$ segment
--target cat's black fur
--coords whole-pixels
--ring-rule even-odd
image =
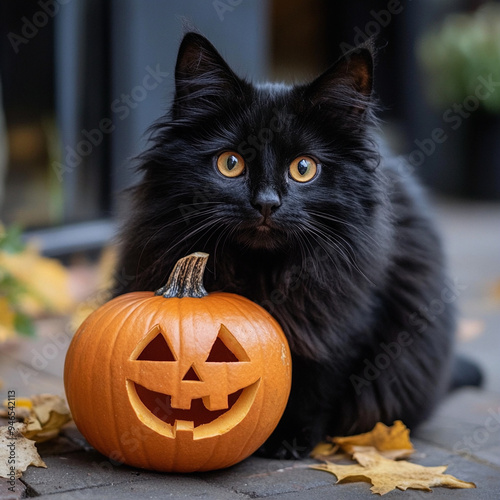
[[[347,55],[309,85],[253,84],[236,76],[204,36],[188,32],[181,43],[176,68],[176,92],[171,112],[154,126],[151,147],[140,156],[143,179],[133,191],[133,207],[124,225],[119,273],[132,278],[116,287],[115,294],[138,290],[155,290],[164,284],[176,260],[196,250],[210,253],[205,280],[206,289],[238,293],[266,307],[278,319],[288,338],[293,356],[293,384],[288,406],[278,428],[260,451],[268,456],[301,456],[325,436],[369,431],[378,420],[389,424],[400,418],[411,428],[427,417],[448,388],[455,319],[453,303],[461,288],[447,279],[440,242],[419,187],[405,167],[384,156],[372,135],[375,123],[372,93],[372,49],[367,45]],[[316,177],[308,183],[295,182],[289,175],[289,164],[300,155],[309,155],[320,164]],[[224,151],[238,151],[246,161],[245,171],[240,177],[226,178],[216,169],[217,156]]]

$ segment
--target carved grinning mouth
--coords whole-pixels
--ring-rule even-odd
[[[201,425],[212,422],[222,415],[228,412],[234,405],[242,393],[244,389],[241,389],[229,395],[228,396],[228,408],[220,410],[210,410],[205,407],[202,398],[192,399],[190,409],[179,409],[171,406],[171,396],[152,391],[134,382],[134,384],[137,394],[140,400],[153,415],[163,421],[173,426],[176,421],[181,421],[192,422],[195,428]]]
[[[171,396],[150,390],[131,380],[126,381],[130,400],[139,420],[160,434],[174,438],[179,429],[188,430],[192,433],[192,439],[206,438],[227,432],[241,422],[249,412],[254,403],[260,383],[260,377],[257,381],[246,387],[228,395],[228,408],[217,410],[207,410],[202,398],[191,400],[191,407],[187,409],[172,408],[171,403]]]

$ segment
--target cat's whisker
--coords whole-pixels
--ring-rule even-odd
[[[353,248],[351,243],[343,236],[339,232],[327,225],[314,221],[313,225],[325,233],[331,236],[336,240],[340,240],[346,244],[341,246],[347,251],[348,255],[354,263],[356,260],[356,253]],[[341,244],[340,241],[337,243]]]
[[[217,221],[209,220],[204,219],[204,220],[194,225],[194,227],[186,228],[191,230],[187,233],[186,231],[178,233],[179,238],[180,237],[176,243],[166,248],[157,259],[153,263],[155,266],[161,262],[169,252],[193,236],[201,232],[202,231],[207,230],[214,226]],[[165,229],[166,224],[155,233],[156,234]],[[153,235],[148,241],[150,241],[155,236]],[[147,243],[143,250],[143,254],[147,245]],[[199,240],[199,237],[195,242],[196,244]],[[190,247],[194,246],[192,244]]]
[[[172,223],[175,223],[186,218],[185,214],[182,214],[181,209],[181,205],[183,208],[200,207],[200,208],[191,210],[197,213],[203,210],[204,205],[220,205],[220,201],[206,201],[189,203],[185,204],[179,198],[179,203],[169,209],[165,211],[160,211],[154,216],[148,219],[148,222],[151,223],[156,221],[161,218],[165,218],[174,212],[179,211],[180,215],[176,218],[173,219]],[[171,203],[175,203],[175,198],[171,199]]]
[[[149,244],[158,234],[165,231],[170,227],[180,223],[182,216],[164,224],[151,234],[151,236],[147,239],[142,248],[142,250],[139,256],[138,263],[138,267],[140,267],[140,263],[142,259],[144,252],[146,251]],[[218,208],[211,208],[209,209],[201,210],[196,214],[198,218],[205,217],[214,213],[218,213]],[[160,259],[157,259],[155,263],[158,263]]]
[[[213,221],[206,225],[206,227],[196,232],[200,233],[197,238],[190,246],[190,251],[197,251],[198,249],[198,243],[209,231],[214,229],[218,226],[223,226],[225,225],[224,220],[221,216],[217,220]],[[193,236],[193,234],[192,233],[189,237]]]
[[[323,228],[316,223],[306,221],[306,225],[308,229],[318,236],[324,241],[332,244],[335,249],[339,250],[342,256],[347,262],[351,264],[354,258],[350,253],[346,253],[345,248],[341,243],[334,238],[332,238],[333,234],[329,235]]]
[[[217,258],[217,251],[219,242],[222,242],[220,251],[223,255],[224,251],[224,247],[228,240],[237,230],[240,227],[241,223],[240,221],[237,225],[226,225],[223,229],[216,242],[214,248],[214,260],[213,258],[214,266],[214,276],[216,276],[216,263],[220,261]],[[223,262],[224,258],[219,259]]]
[[[310,259],[307,263],[308,265],[312,265],[313,267],[314,274],[317,275],[321,274],[321,270],[320,272],[318,265],[317,252],[317,247],[316,250],[313,246],[312,242],[302,234],[300,233],[303,240],[305,244],[306,251],[308,251],[311,258]],[[322,246],[321,248],[324,250]]]
[[[339,250],[340,254],[348,265],[350,269],[354,269],[365,279],[371,284],[373,284],[372,280],[361,270],[356,260],[354,251],[351,244],[341,236],[333,231],[331,227],[325,226],[329,231],[330,237],[324,229],[311,222],[308,222],[309,229],[322,239],[325,243],[329,243]],[[338,239],[340,239],[347,247],[342,244]]]
[[[371,235],[366,231],[359,227],[345,220],[326,213],[314,210],[308,210],[309,214],[338,223],[355,230],[373,243],[378,246],[379,242]]]
[[[335,268],[338,273],[342,272],[337,262],[333,257],[336,254],[332,254],[331,249],[323,246],[322,242],[331,244],[340,251],[341,255],[345,257],[340,246],[333,241],[326,240],[320,230],[311,224],[306,221],[305,220],[305,224],[308,229],[313,235],[317,236],[316,243],[324,250],[328,257],[328,258]]]
[[[198,238],[190,244],[189,248],[194,248],[197,244],[200,239],[200,237],[204,235],[210,229],[217,225],[217,223],[221,222],[222,218],[219,217],[215,220],[210,220],[212,219],[202,221],[200,225],[192,230],[184,236],[174,245],[169,248],[171,249],[198,234]],[[198,233],[202,233],[201,235]]]
[[[316,220],[316,225],[320,226],[325,233],[329,234],[336,240],[340,239],[345,245],[344,247],[348,252],[352,262],[357,270],[364,275],[360,269],[357,261],[356,256],[359,255],[359,252],[355,252],[351,242],[348,241],[345,237],[340,234],[334,229],[324,224],[320,223]],[[365,276],[366,279],[371,283],[373,282]]]
[[[162,225],[155,231],[153,233],[146,243],[146,245],[152,239],[159,233],[165,230],[170,227],[179,224],[183,220],[184,216],[180,216]],[[218,208],[209,208],[211,209],[200,210],[195,214],[197,218],[205,217],[214,213],[218,213]]]
[[[314,252],[309,252],[308,247],[308,241],[300,231],[293,227],[290,227],[289,230],[294,238],[294,240],[298,243],[299,249],[301,256],[301,263],[302,263],[299,276],[298,275],[297,280],[300,280],[304,271],[306,263],[315,267],[316,264],[314,259],[311,259],[312,263],[307,262],[308,253],[312,254]]]

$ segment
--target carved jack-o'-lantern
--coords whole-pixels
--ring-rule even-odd
[[[179,261],[166,286],[156,292],[134,292],[115,298],[90,315],[76,333],[67,354],[64,373],[67,398],[77,427],[96,449],[115,460],[139,467],[182,472],[223,468],[242,460],[255,451],[273,431],[283,413],[290,389],[291,377],[290,353],[284,334],[276,321],[261,307],[240,296],[227,293],[206,293],[201,282],[207,256],[197,252]]]

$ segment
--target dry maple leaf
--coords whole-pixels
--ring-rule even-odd
[[[409,488],[427,491],[432,491],[430,487],[443,486],[449,488],[476,488],[474,483],[462,481],[451,475],[443,474],[448,466],[427,467],[404,461],[395,461],[382,456],[373,450],[362,452],[355,452],[353,457],[360,464],[350,465],[338,465],[330,463],[309,466],[314,469],[321,470],[334,474],[338,479],[337,484],[342,483],[364,481],[372,484],[371,491],[375,494],[383,495],[397,488],[404,491]]]
[[[374,451],[378,453],[385,458],[392,460],[396,460],[409,458],[413,453],[414,449],[408,450],[410,449],[378,450],[372,446],[362,446],[352,445],[351,455],[354,455],[354,453],[361,452]]]
[[[46,465],[41,458],[38,453],[35,446],[35,442],[25,438],[22,434],[25,424],[15,423],[11,426],[4,426],[0,427],[0,477],[12,479],[12,477],[19,478],[29,465],[46,468]]]
[[[33,405],[31,414],[26,423],[26,427],[23,432],[24,436],[37,442],[38,443],[46,441],[55,437],[59,434],[61,427],[71,420],[71,414],[65,402],[61,397],[49,394],[33,395],[31,399]]]
[[[72,419],[70,412],[63,398],[55,395],[47,394],[34,395],[30,398],[16,398],[16,418],[24,421],[26,425],[22,432],[25,437],[38,443],[46,441],[58,436],[62,426]],[[0,416],[8,416],[7,408],[8,402],[6,399],[3,403],[4,409],[0,408]]]
[[[27,398],[16,398],[15,403],[15,419],[19,421],[23,421],[31,415],[33,405],[31,399]],[[3,407],[0,410],[0,417],[8,418],[9,414],[9,409],[8,411],[9,404],[9,400],[5,399],[2,403]]]
[[[339,447],[345,452],[351,455],[357,451],[365,451],[368,449],[374,449],[387,458],[394,459],[407,458],[415,451],[409,437],[410,430],[399,420],[389,427],[380,422],[369,432],[352,436],[342,437],[335,437],[331,439],[332,443],[320,443],[310,455],[314,458],[325,460],[333,455],[337,451]]]
[[[334,459],[334,455],[337,455],[337,457],[343,456],[338,453],[340,446],[331,442],[319,442],[310,453],[310,457],[320,460],[325,460]]]
[[[352,454],[356,451],[355,447],[360,446],[365,447],[372,446],[383,455],[387,458],[404,458],[409,456],[415,451],[409,437],[410,430],[404,425],[402,421],[398,420],[390,427],[380,422],[376,424],[372,431],[354,436],[342,437],[335,437],[332,439],[333,443],[337,444],[346,452]],[[387,457],[385,452],[390,452]]]

